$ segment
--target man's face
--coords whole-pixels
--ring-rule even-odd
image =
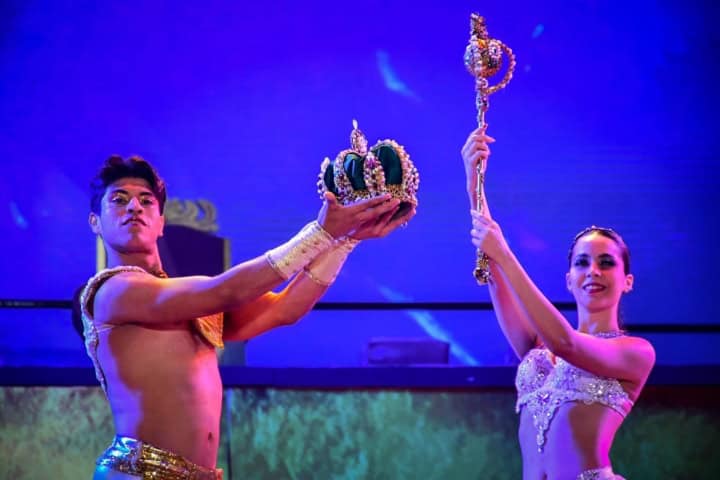
[[[99,216],[91,212],[89,220],[93,232],[101,236],[108,247],[121,253],[153,253],[157,247],[157,238],[162,235],[164,224],[164,217],[160,214],[158,201],[152,192],[147,181],[139,178],[122,178],[108,186],[101,200],[101,210]]]

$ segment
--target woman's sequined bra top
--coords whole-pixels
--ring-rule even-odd
[[[545,348],[534,348],[527,353],[518,367],[515,384],[518,392],[516,407],[517,414],[525,407],[532,416],[537,433],[536,439],[539,451],[543,450],[546,438],[546,433],[554,416],[561,405],[568,402],[600,403],[612,408],[625,417],[634,404],[617,379],[601,377],[572,365],[561,358],[555,356]],[[612,338],[623,335],[622,331],[594,335],[604,338]]]

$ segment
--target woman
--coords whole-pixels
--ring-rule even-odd
[[[471,132],[462,150],[472,211],[472,243],[488,255],[491,278],[489,288],[497,318],[502,330],[521,362],[516,377],[518,396],[516,409],[520,414],[519,438],[523,462],[523,479],[528,480],[552,479],[556,480],[623,479],[612,471],[609,454],[615,434],[640,393],[655,361],[655,353],[651,344],[644,339],[627,335],[620,328],[618,313],[620,298],[632,289],[634,277],[630,273],[629,252],[621,237],[612,230],[593,226],[581,231],[572,242],[566,282],[577,303],[578,327],[574,328],[533,283],[509,247],[498,224],[492,220],[487,204],[483,198],[483,215],[476,211],[475,185],[479,164],[484,175],[493,138],[486,135],[484,128]]]

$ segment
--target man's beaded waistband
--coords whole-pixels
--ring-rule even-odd
[[[97,466],[103,466],[120,472],[138,476],[143,479],[150,478],[157,480],[222,480],[222,471],[200,466],[176,454],[153,446],[139,440],[117,435],[112,444],[96,462]]]

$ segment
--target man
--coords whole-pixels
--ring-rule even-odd
[[[164,183],[150,164],[137,156],[127,159],[115,156],[109,158],[94,181],[89,220],[92,231],[103,238],[109,267],[91,279],[80,296],[86,346],[111,407],[116,433],[113,443],[97,462],[95,479],[220,479],[223,473],[215,469],[218,452],[222,389],[215,348],[227,341],[249,339],[277,326],[292,324],[309,311],[333,281],[349,253],[360,240],[385,236],[414,216],[415,208],[394,220],[400,202],[386,195],[344,206],[329,192],[316,220],[305,227],[291,241],[213,277],[166,278],[156,246],[164,225],[163,211],[166,195]],[[291,280],[279,294],[270,291],[287,280]]]

